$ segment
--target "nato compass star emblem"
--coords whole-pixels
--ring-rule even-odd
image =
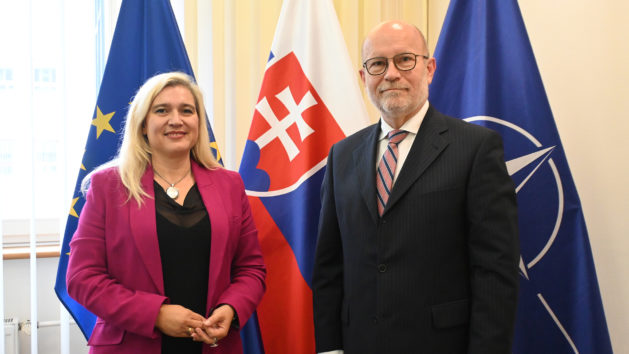
[[[544,237],[539,237],[544,244],[537,242],[534,247],[526,247],[522,250],[525,255],[520,257],[520,271],[523,277],[529,280],[529,270],[541,261],[551,247],[556,238],[562,218],[564,203],[562,183],[557,169],[551,155],[556,146],[544,146],[539,140],[522,128],[512,123],[497,118],[486,116],[475,116],[464,120],[471,122],[478,122],[490,127],[491,123],[497,124],[507,129],[500,129],[506,137],[502,137],[504,141],[517,143],[505,144],[505,156],[518,156],[506,161],[507,171],[516,184],[516,190],[519,204],[534,210],[529,210],[525,213],[518,213],[526,219],[519,222],[525,238],[527,234],[526,225],[534,225],[534,233],[548,235]],[[553,195],[547,195],[549,188],[553,191]],[[526,239],[525,244],[535,240]],[[535,188],[544,183],[544,188]],[[544,200],[544,205],[540,205],[539,200]],[[544,191],[542,197],[539,193],[540,189]],[[554,186],[547,186],[551,180]],[[549,225],[553,225],[552,229],[548,229]],[[522,150],[526,152],[522,156]],[[508,136],[512,134],[516,136]]]
[[[556,240],[562,221],[565,206],[564,191],[559,172],[552,156],[557,145],[546,146],[530,133],[524,129],[510,122],[498,118],[486,116],[474,116],[463,120],[495,129],[501,133],[503,137],[507,170],[516,185],[516,191],[518,202],[521,245],[521,252],[519,268],[521,276],[529,282],[534,274],[541,275],[541,271],[536,273],[533,268],[537,265],[541,264]],[[572,348],[577,353],[579,353],[573,341],[548,303],[541,292],[536,296]]]

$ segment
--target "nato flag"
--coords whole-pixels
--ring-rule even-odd
[[[185,72],[192,77],[193,73],[169,0],[123,0],[113,38],[109,55],[97,100],[82,162],[73,196],[72,205],[67,221],[58,268],[55,290],[60,300],[74,318],[85,337],[89,339],[95,323],[96,317],[67,295],[66,274],[70,250],[69,244],[77,226],[81,209],[85,201],[80,191],[81,180],[96,167],[114,158],[117,154],[128,106],[139,87],[149,78],[159,73],[174,71]],[[214,136],[208,123],[211,142],[214,142]]]
[[[520,11],[516,0],[452,0],[438,41],[435,57],[439,68],[430,87],[430,102],[441,112],[498,130],[504,139],[507,167],[517,187],[521,248],[519,301],[513,353],[612,353],[611,345],[600,295],[586,227],[579,199],[544,89]]]

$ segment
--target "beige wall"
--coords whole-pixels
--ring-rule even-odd
[[[521,0],[520,6],[582,204],[588,228],[613,347],[619,353],[629,348],[629,274],[629,190],[626,186],[629,176],[627,151],[623,138],[629,131],[629,47],[627,43],[629,3],[623,1],[603,0],[596,2],[584,0]],[[212,27],[214,84],[214,128],[222,153],[231,151],[228,166],[237,170],[247,135],[265,64],[281,5],[281,0],[212,0]],[[334,0],[335,5],[352,60],[358,69],[360,65],[360,42],[365,32],[376,23],[387,19],[400,18],[416,24],[426,33],[431,54],[435,47],[448,4],[448,0]],[[195,70],[203,71],[207,58],[197,57],[197,38],[189,28],[201,21],[187,21],[196,6],[197,1],[186,1],[186,42]],[[238,67],[232,79],[225,70],[225,52],[232,50]],[[227,118],[225,86],[235,91],[233,113]],[[230,47],[225,41],[226,31],[228,38],[234,38],[234,46]],[[372,120],[378,118],[371,107]]]

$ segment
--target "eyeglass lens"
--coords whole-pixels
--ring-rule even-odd
[[[415,67],[416,63],[416,55],[411,53],[402,53],[397,55],[392,58],[394,64],[398,70],[406,71],[411,70]],[[388,66],[388,58],[382,57],[376,57],[370,59],[365,62],[365,66],[368,72],[373,75],[377,75],[381,74],[385,72]]]

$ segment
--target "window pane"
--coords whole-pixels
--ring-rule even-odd
[[[94,1],[81,1],[69,3],[61,1],[33,0],[29,1],[1,2],[0,13],[11,14],[0,21],[0,32],[8,35],[3,36],[3,52],[0,58],[0,105],[3,109],[0,122],[4,128],[0,130],[0,185],[4,186],[2,201],[0,205],[0,219],[11,220],[29,220],[34,206],[36,219],[66,219],[93,113],[93,109],[96,98],[95,51],[95,37],[104,35],[95,31]]]

